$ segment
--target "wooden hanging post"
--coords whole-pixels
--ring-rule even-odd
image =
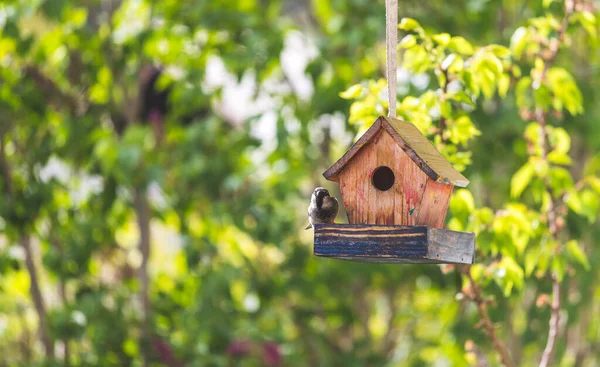
[[[398,0],[386,0],[386,76],[388,87],[388,116],[392,118],[396,118],[396,105],[397,89],[396,85],[397,81],[397,51],[398,7]]]
[[[388,84],[389,117],[380,116],[374,123],[344,155],[323,174],[326,179],[339,183],[349,224],[318,224],[314,226],[314,255],[363,262],[390,263],[440,263],[473,264],[475,234],[442,229],[454,185],[464,188],[470,182],[449,163],[414,125],[396,118],[396,100],[397,0],[386,0],[386,71]]]

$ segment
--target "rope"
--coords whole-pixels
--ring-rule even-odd
[[[396,117],[396,92],[397,56],[397,48],[398,6],[398,0],[386,0],[386,77],[388,85],[388,101],[389,109],[388,116],[394,118]]]

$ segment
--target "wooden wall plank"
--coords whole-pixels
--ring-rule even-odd
[[[356,183],[355,176],[352,172],[354,167],[350,165],[345,168],[345,174],[341,174],[339,177],[340,190],[342,194],[343,205],[346,211],[347,217],[349,223],[354,223],[356,219],[357,209],[355,203],[354,197],[356,190]]]
[[[401,185],[397,185],[396,207],[396,211],[401,210],[402,217],[396,224],[414,225],[416,222],[416,210],[420,205],[425,189],[428,177],[413,161],[402,149],[397,143],[395,146],[397,156],[402,158],[396,160],[395,171],[400,172],[401,178]]]
[[[382,130],[375,140],[371,155],[370,166],[368,180],[369,194],[371,198],[375,198],[375,200],[370,200],[369,205],[369,217],[367,223],[380,224],[394,224],[394,202],[395,192],[394,188],[398,183],[399,174],[394,170],[393,166],[395,155],[395,146],[397,145],[393,140],[390,135]],[[377,189],[372,182],[374,171],[381,166],[386,166],[394,171],[395,179],[394,185],[389,190],[383,191]]]
[[[363,150],[362,161],[357,163],[356,167],[359,171],[357,178],[364,187],[366,199],[364,205],[360,202],[357,204],[362,205],[364,223],[380,224],[376,222],[377,218],[377,207],[379,200],[376,190],[371,183],[373,170],[377,167],[377,152],[381,138],[384,133],[381,130],[373,139],[371,144],[367,148]]]
[[[415,225],[424,225],[436,228],[442,228],[444,224],[446,214],[453,186],[436,182],[428,178],[420,205],[416,210],[416,218]]]
[[[339,181],[350,224],[391,224],[402,225],[415,224],[416,220],[415,212],[421,201],[428,177],[401,148],[386,131],[382,130],[372,138],[369,143],[356,153],[352,160],[348,163],[340,173]],[[395,173],[395,182],[391,189],[384,191],[377,190],[371,183],[373,171],[380,166],[389,166]]]

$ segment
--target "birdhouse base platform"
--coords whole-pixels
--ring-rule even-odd
[[[474,260],[474,233],[460,232],[424,226],[376,225],[328,224],[315,224],[314,229],[314,255],[319,256],[360,262],[381,263],[436,264],[472,264]]]

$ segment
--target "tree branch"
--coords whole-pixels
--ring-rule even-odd
[[[149,294],[150,286],[150,282],[147,269],[150,256],[150,223],[151,215],[149,205],[144,190],[136,187],[135,192],[134,203],[140,235],[139,249],[142,256],[142,261],[138,270],[138,274],[141,285],[140,296],[142,307],[143,320],[141,337],[143,346],[142,350],[144,361],[144,366],[149,366],[151,358],[150,348],[151,336],[151,306]]]
[[[25,262],[30,278],[30,292],[39,321],[39,327],[40,337],[45,349],[46,356],[50,358],[54,358],[54,344],[47,328],[47,317],[45,305],[39,285],[37,271],[33,257],[33,253],[31,246],[30,236],[25,234],[21,234],[20,243],[25,253]]]
[[[66,280],[59,276],[58,283],[58,293],[61,301],[64,308],[68,307],[69,302],[68,302],[66,286]],[[69,345],[69,338],[65,336],[62,340],[63,344],[63,363],[64,367],[70,367],[71,355]],[[64,251],[58,240],[54,236],[50,236],[50,244],[57,250],[61,257],[64,256]]]
[[[487,302],[483,299],[481,289],[473,278],[471,272],[470,273],[471,266],[465,266],[464,271],[469,281],[471,291],[470,298],[477,306],[478,312],[481,318],[481,321],[485,332],[491,340],[494,347],[500,357],[502,364],[507,367],[515,367],[509,354],[507,349],[503,343],[498,337],[495,332],[495,329],[487,311]]]
[[[561,294],[560,283],[556,275],[553,275],[553,298],[551,308],[551,317],[549,323],[549,330],[547,343],[543,353],[539,367],[547,367],[551,362],[553,358],[555,347],[559,332],[560,314],[560,304],[561,306],[560,298]]]
[[[38,317],[40,338],[44,346],[45,352],[47,357],[53,359],[54,357],[54,343],[47,328],[47,315],[44,301],[39,284],[37,270],[35,264],[33,252],[31,248],[31,241],[30,236],[22,231],[19,235],[19,242],[25,253],[25,262],[30,278],[30,294]],[[4,134],[0,132],[0,173],[3,177],[4,184],[3,188],[5,196],[12,199],[13,194],[11,168],[6,156],[4,140]]]
[[[561,296],[561,285],[557,274],[552,274],[552,295],[551,316],[549,322],[549,330],[546,345],[540,362],[539,367],[547,367],[552,362],[557,340],[559,335]],[[560,49],[560,42],[565,38],[570,16],[572,15],[575,7],[575,0],[565,0],[564,4],[565,12],[558,35],[554,39],[549,42],[549,51],[545,59],[544,71],[542,73],[540,82],[543,82]],[[549,177],[547,176],[545,182],[545,190],[551,199],[546,211],[548,229],[554,241],[558,243],[559,237],[557,205],[556,200],[553,196],[552,189]],[[542,151],[542,157],[548,162],[548,153],[550,146],[548,136],[547,123],[548,115],[542,109],[538,108],[535,113],[541,127]],[[561,246],[557,246],[556,256]]]

